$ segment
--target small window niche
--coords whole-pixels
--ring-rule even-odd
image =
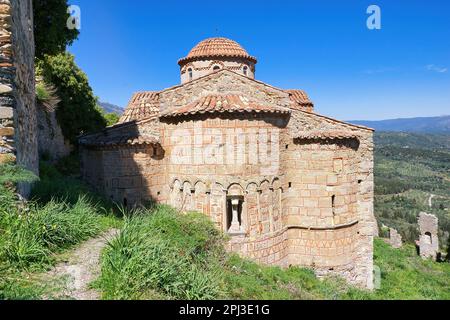
[[[432,236],[430,232],[426,232],[424,236],[424,242],[427,244],[431,245],[432,243]]]
[[[248,74],[248,68],[249,67],[245,66],[243,68],[243,73],[246,77]]]
[[[216,64],[213,68],[213,71],[216,71],[221,69],[221,67],[217,65]]]
[[[241,235],[245,234],[243,219],[243,204],[244,200],[242,196],[231,196],[227,198],[227,230],[228,234],[233,235]]]
[[[192,68],[189,68],[188,71],[189,80],[192,80],[193,78],[193,72]]]

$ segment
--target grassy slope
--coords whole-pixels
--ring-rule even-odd
[[[369,292],[349,286],[342,279],[332,278],[322,281],[317,279],[311,270],[295,267],[284,270],[277,267],[262,266],[234,255],[227,255],[222,246],[224,240],[207,218],[199,214],[180,215],[171,208],[164,206],[159,206],[152,210],[142,210],[137,218],[131,218],[126,222],[120,237],[112,242],[108,249],[104,252],[101,277],[95,285],[104,292],[104,299],[216,299],[220,298],[231,299],[450,299],[450,263],[440,264],[422,260],[416,254],[412,245],[399,250],[393,249],[381,240],[375,242],[375,265],[380,266],[382,279],[380,290]]]

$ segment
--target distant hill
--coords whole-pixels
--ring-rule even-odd
[[[450,116],[442,116],[438,117],[428,117],[412,118],[398,119],[375,121],[360,121],[362,120],[348,121],[351,123],[366,126],[373,128],[378,131],[412,132],[431,133],[450,133]]]
[[[99,106],[103,108],[104,109],[106,113],[115,113],[118,115],[122,115],[124,109],[116,105],[104,102],[99,102]]]
[[[375,140],[375,145],[378,147],[384,147],[391,146],[403,148],[422,149],[428,150],[433,149],[439,150],[440,149],[445,149],[450,150],[450,133],[425,133],[403,132],[389,132],[377,131],[374,138]]]

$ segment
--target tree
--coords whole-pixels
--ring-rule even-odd
[[[103,116],[105,119],[107,123],[107,126],[112,126],[118,123],[118,122],[120,118],[116,113],[104,113]]]
[[[35,55],[38,58],[43,58],[45,54],[54,55],[65,52],[67,46],[72,44],[74,40],[78,39],[79,31],[76,29],[69,29],[67,26],[67,22],[70,16],[68,12],[67,13],[68,5],[67,0],[33,0],[34,24],[34,31],[36,51]]]
[[[92,132],[103,129],[106,125],[106,121],[97,107],[97,101],[90,86],[86,75],[76,64],[74,60],[74,56],[69,53],[61,53],[54,56],[45,55],[43,59],[37,60],[37,72],[39,76],[42,76],[45,82],[54,86],[57,94],[61,101],[56,111],[56,115],[64,135],[71,143],[76,144],[78,136],[83,133]]]

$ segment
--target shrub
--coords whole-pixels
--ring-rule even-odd
[[[87,76],[75,63],[74,56],[68,53],[61,53],[54,56],[50,56],[46,55],[37,62],[37,72],[39,76],[42,76],[45,82],[54,86],[56,90],[56,94],[61,100],[56,111],[57,118],[63,132],[65,138],[69,140],[72,144],[76,144],[78,135],[103,129],[106,125],[106,121],[102,116],[97,107],[97,101],[89,84]]]

